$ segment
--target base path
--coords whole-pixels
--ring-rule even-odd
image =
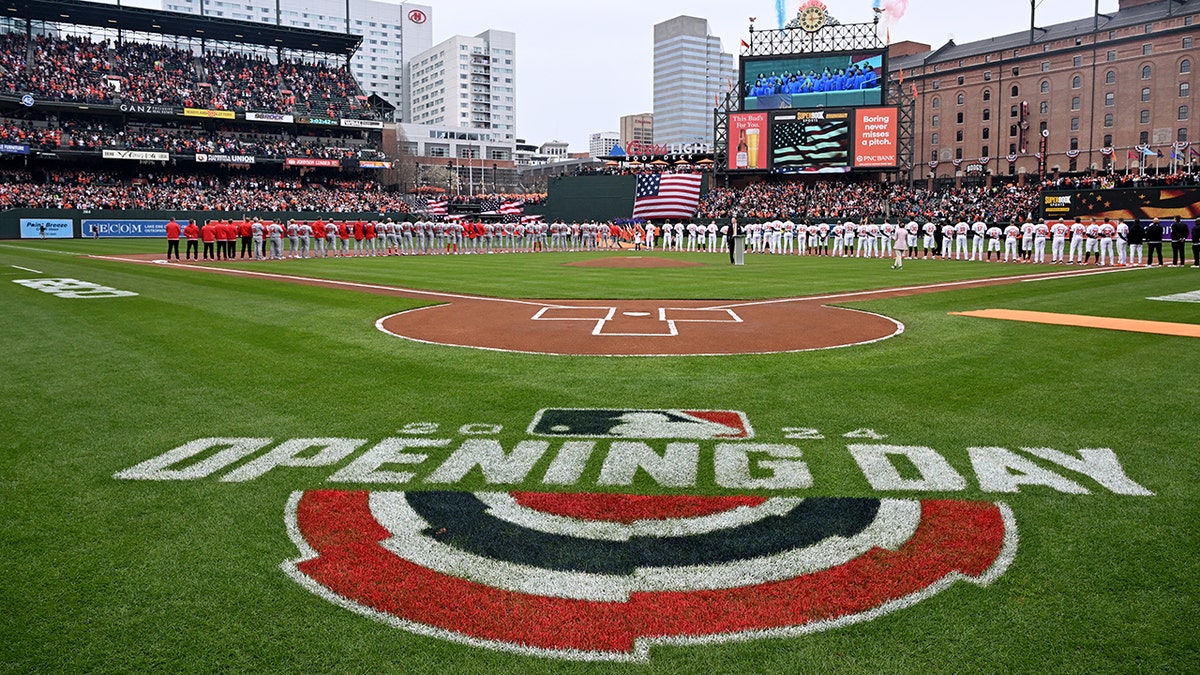
[[[827,349],[870,343],[902,334],[904,324],[882,315],[826,304],[832,302],[845,303],[1002,284],[1057,279],[1071,276],[1122,272],[1125,268],[1106,270],[1068,270],[806,297],[757,301],[591,300],[528,300],[484,297],[355,282],[327,280],[288,274],[286,261],[264,261],[262,271],[224,268],[217,264],[181,264],[179,268],[396,296],[440,303],[383,317],[375,325],[385,333],[417,342],[500,351],[554,355],[663,356],[761,354]],[[145,264],[165,264],[159,255],[94,256]],[[653,257],[635,264],[658,264]]]

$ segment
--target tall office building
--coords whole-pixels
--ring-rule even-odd
[[[412,94],[410,121],[416,123],[498,131],[508,141],[515,142],[516,99],[515,66],[515,32],[488,30],[474,37],[454,36],[416,55],[410,60],[408,73]]]
[[[717,99],[728,91],[729,83],[737,80],[732,54],[723,52],[720,38],[710,35],[708,20],[699,18],[680,16],[654,26],[654,140],[656,144],[713,143],[713,112]]]
[[[351,72],[367,93],[379,95],[397,108],[397,118],[408,122],[409,99],[406,79],[406,63],[415,55],[428,49],[432,44],[432,8],[424,4],[383,2],[372,0],[299,0],[161,0],[164,10],[191,14],[353,34],[363,36],[362,44],[351,60]],[[347,7],[351,18],[347,23]]]

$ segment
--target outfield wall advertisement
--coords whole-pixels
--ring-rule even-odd
[[[171,221],[154,219],[135,219],[125,220],[93,219],[82,221],[82,231],[85,237],[91,235],[95,226],[97,236],[101,238],[129,237],[166,238],[166,225]]]
[[[73,223],[72,219],[48,218],[20,218],[20,238],[26,239],[47,238],[73,238]]]

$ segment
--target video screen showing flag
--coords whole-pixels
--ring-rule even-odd
[[[883,51],[861,52],[745,59],[741,60],[742,111],[784,109],[839,108],[882,105],[886,69]]]
[[[771,114],[771,171],[778,173],[842,173],[851,171],[851,134],[850,113],[846,111],[800,111]]]
[[[698,174],[668,174],[644,173],[637,176],[635,194],[633,218],[655,219],[660,218],[690,218],[695,215],[700,197],[702,176]]]

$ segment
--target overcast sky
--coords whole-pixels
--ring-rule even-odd
[[[590,133],[619,130],[619,116],[653,111],[653,25],[684,14],[709,20],[711,34],[720,38],[724,51],[738,55],[740,41],[748,37],[749,17],[754,16],[756,29],[778,29],[776,0],[611,0],[601,3],[549,0],[426,0],[418,4],[431,5],[434,44],[454,35],[475,35],[491,28],[517,33],[517,136],[538,144],[551,140],[569,141],[572,152],[586,151]],[[938,47],[952,37],[958,44],[1029,29],[1030,4],[1021,0],[908,0],[906,11],[890,33],[892,41],[912,40]],[[1096,0],[1038,0],[1037,23],[1042,26],[1092,16]],[[831,14],[844,24],[873,20],[872,0],[825,0]],[[1101,13],[1115,13],[1119,0],[1099,0]],[[794,17],[802,0],[785,0],[786,18]],[[150,0],[126,0],[126,4],[142,4]]]

